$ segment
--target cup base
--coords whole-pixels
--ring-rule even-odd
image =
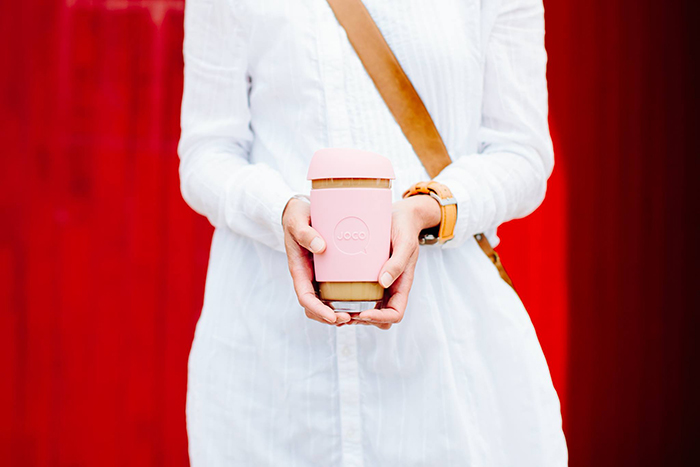
[[[370,301],[349,301],[327,300],[323,300],[321,301],[336,312],[357,313],[376,308],[381,307],[382,300]]]

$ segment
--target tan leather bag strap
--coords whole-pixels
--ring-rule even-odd
[[[363,65],[392,114],[431,178],[437,176],[451,161],[448,151],[427,109],[390,48],[379,29],[361,0],[327,0],[339,23],[344,28],[351,43]],[[501,262],[499,257],[483,234],[477,234],[475,237],[479,245],[498,269],[501,276],[509,285],[513,285]]]

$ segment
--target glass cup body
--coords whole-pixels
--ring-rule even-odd
[[[355,312],[382,306],[385,290],[378,282],[379,270],[389,257],[391,226],[391,180],[379,178],[333,178],[313,180],[311,195],[311,224],[325,239],[327,247],[323,253],[314,255],[314,267],[320,299],[336,311]]]

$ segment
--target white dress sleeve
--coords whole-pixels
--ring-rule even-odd
[[[441,248],[455,248],[475,234],[493,229],[504,222],[528,215],[538,207],[544,198],[548,178],[553,170],[554,158],[548,123],[548,99],[546,79],[547,54],[544,45],[544,13],[542,0],[503,0],[485,49],[482,119],[478,136],[480,144],[478,153],[459,156],[434,179],[449,186],[458,203],[458,216],[453,239],[443,244]]]
[[[233,1],[225,0],[187,0],[185,8],[183,55],[184,59],[184,87],[181,114],[181,135],[178,147],[181,192],[186,202],[197,212],[205,216],[216,228],[228,228],[239,234],[250,237],[278,251],[284,251],[284,235],[280,220],[282,211],[287,202],[295,193],[277,170],[264,163],[250,163],[249,154],[254,135],[251,129],[248,94],[251,81],[247,71],[247,53],[242,25],[232,10]]]

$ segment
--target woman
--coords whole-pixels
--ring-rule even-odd
[[[459,205],[454,238],[442,244],[418,245],[418,232],[441,221],[438,203],[428,196],[401,197],[404,189],[429,177],[380,97],[327,3],[321,0],[187,0],[185,15],[185,83],[182,110],[180,185],[186,202],[215,225],[202,314],[198,323],[189,362],[187,417],[191,461],[194,466],[238,465],[379,466],[391,465],[560,466],[568,462],[558,401],[535,331],[521,302],[472,237],[483,230],[494,244],[498,224],[529,214],[541,203],[554,162],[547,122],[546,60],[542,0],[365,0],[365,4],[434,119],[453,161],[434,179],[450,188]],[[309,204],[294,195],[311,191],[305,175],[313,152],[322,147],[350,147],[378,152],[391,160],[395,170],[391,257],[382,269],[391,295],[388,309],[367,311],[350,321],[350,314],[333,312],[314,296],[309,251],[323,251],[325,243],[309,224]]]

